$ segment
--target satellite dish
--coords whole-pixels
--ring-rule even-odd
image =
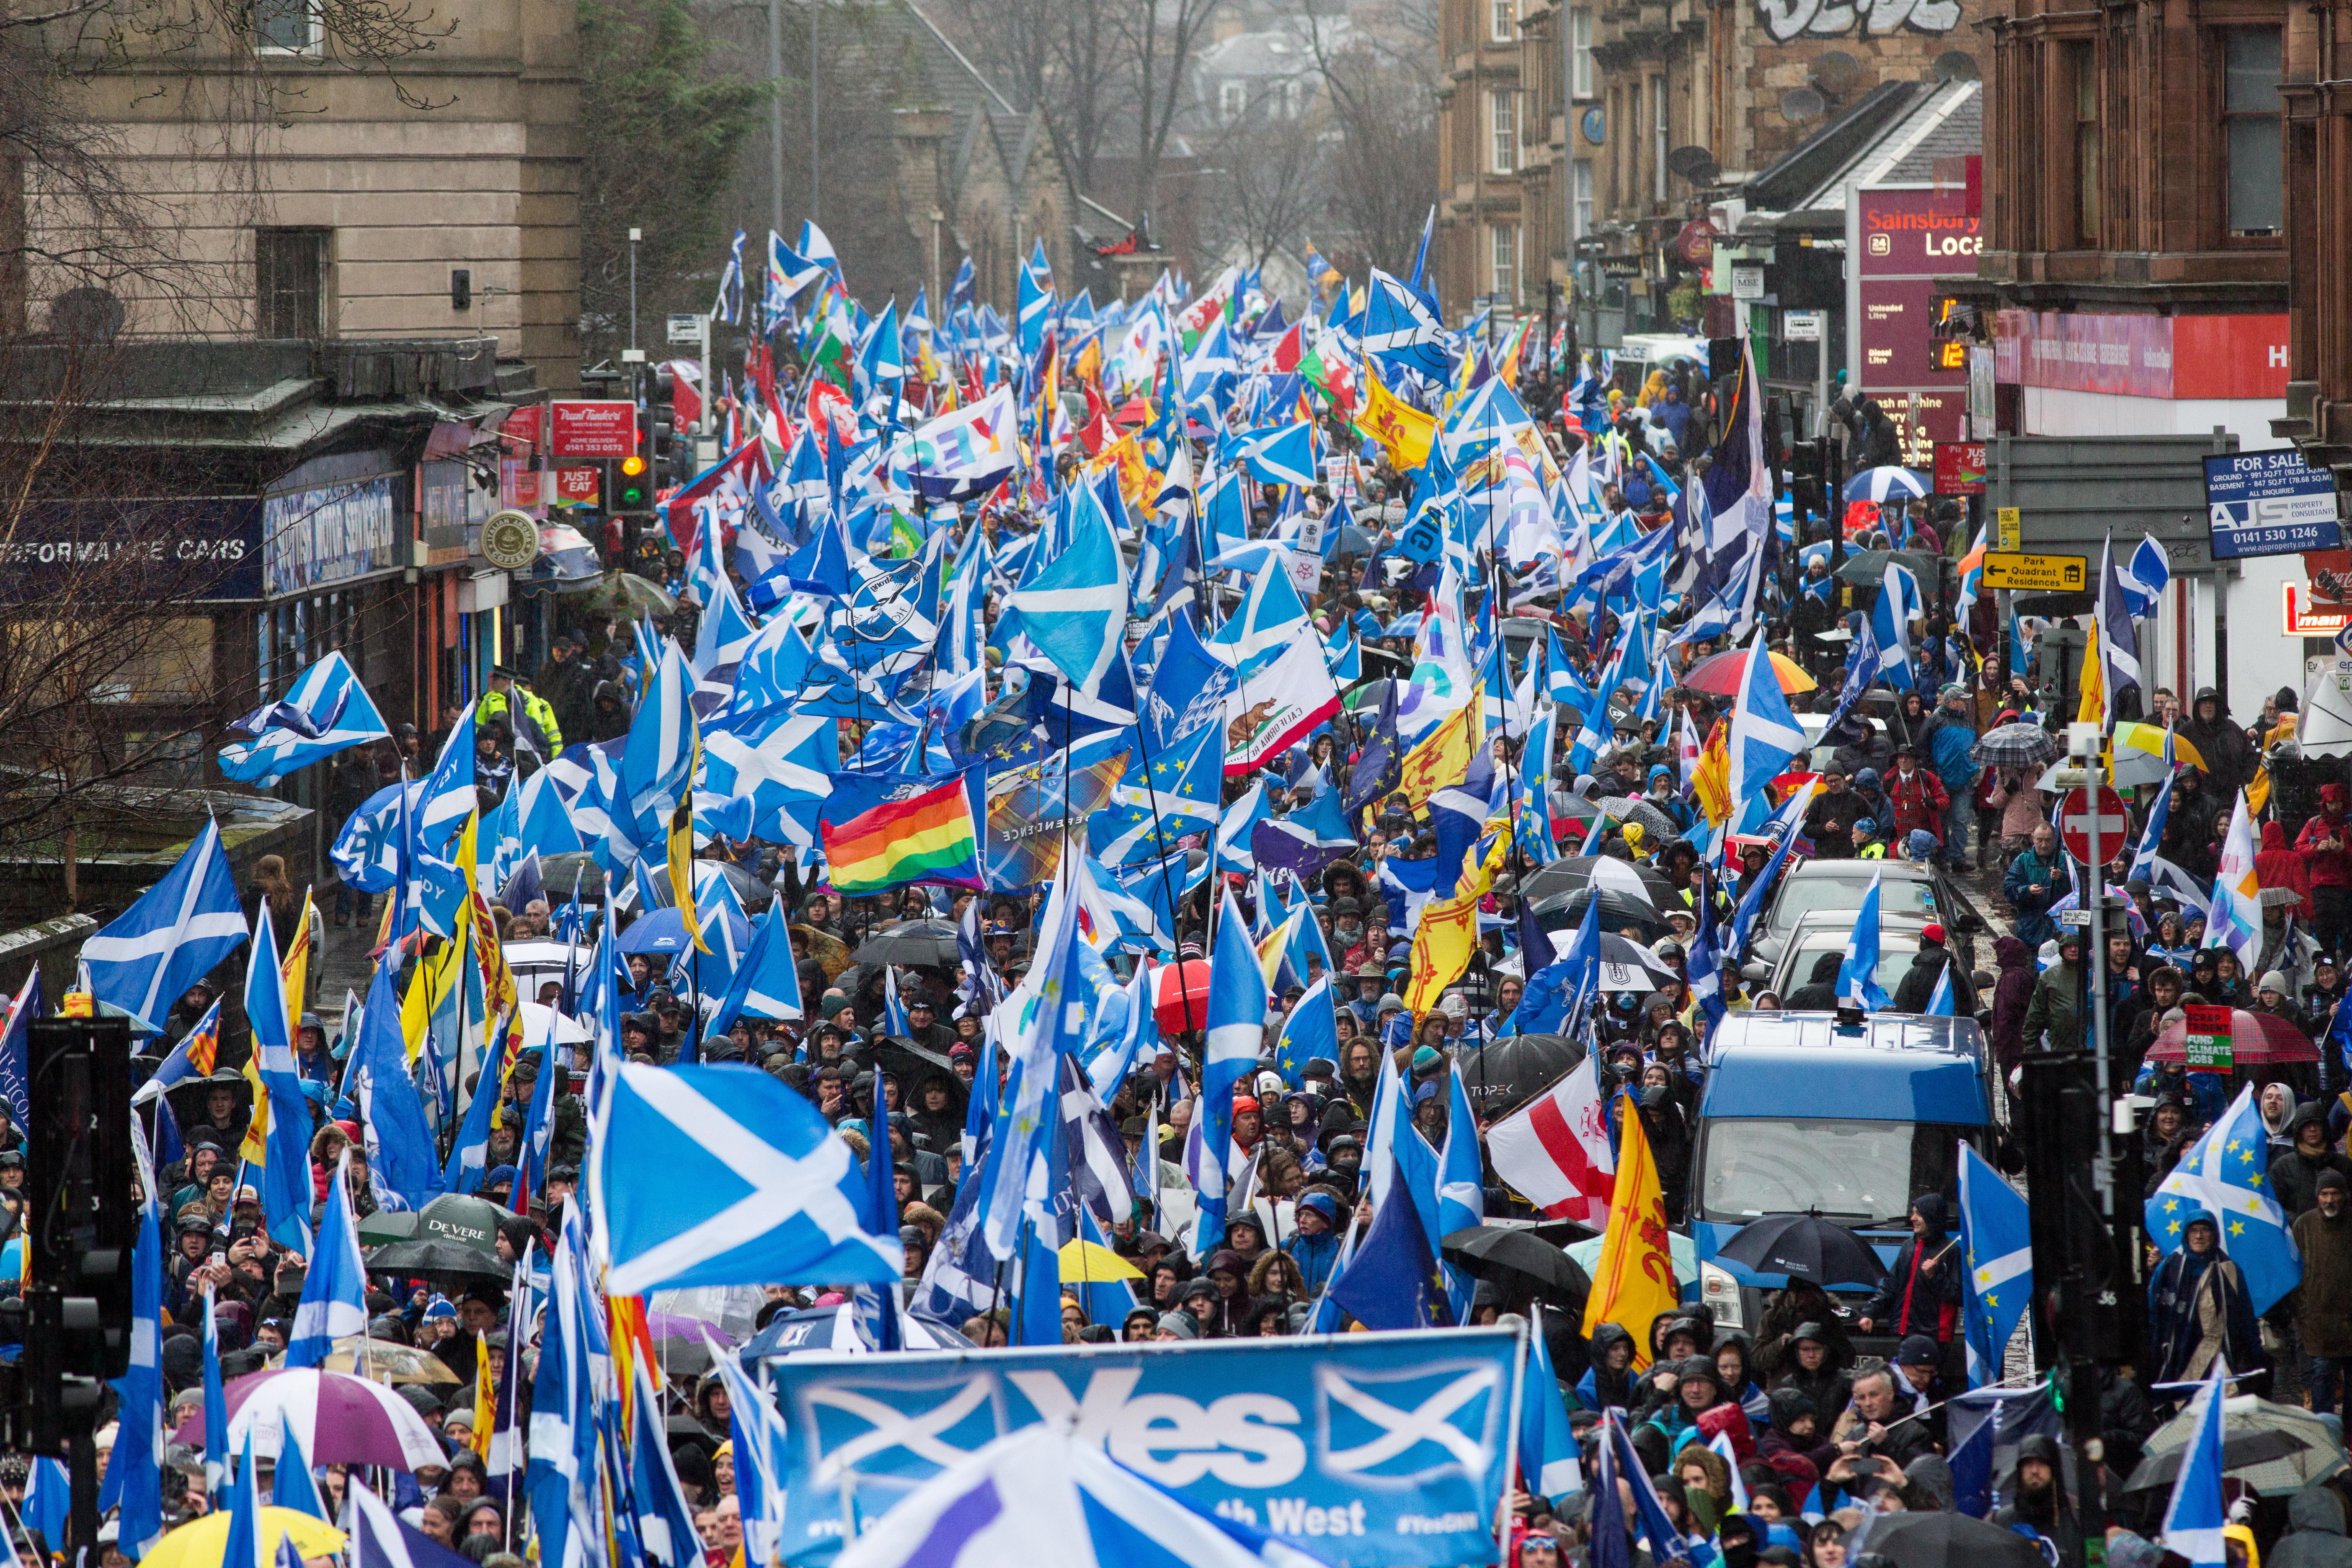
[[[1702,169],[1712,171],[1717,167],[1709,149],[1696,145],[1685,145],[1672,150],[1666,154],[1665,163],[1671,172],[1695,184],[1705,183],[1698,171]]]
[[[1976,57],[1964,50],[1951,50],[1939,55],[1933,65],[1934,79],[1939,82],[1979,80],[1981,77],[1980,68]]]
[[[1801,121],[1819,117],[1826,111],[1828,103],[1821,92],[1811,87],[1800,87],[1784,90],[1780,99],[1780,110],[1784,118],[1791,121]]]
[[[124,308],[116,294],[100,288],[85,286],[70,289],[58,296],[50,305],[49,324],[53,335],[78,342],[110,342],[121,330],[124,320]]]
[[[1810,77],[1811,83],[1831,97],[1841,97],[1853,89],[1861,78],[1861,64],[1854,57],[1842,50],[1831,50],[1819,57],[1813,63]]]

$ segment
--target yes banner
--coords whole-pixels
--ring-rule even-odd
[[[1452,1330],[1272,1340],[893,1355],[797,1355],[768,1365],[793,1441],[782,1553],[793,1563],[828,1563],[840,1550],[846,1511],[868,1523],[918,1486],[1005,1433],[1045,1421],[1075,1422],[1078,1436],[1100,1442],[1112,1458],[1205,1510],[1288,1540],[1338,1568],[1412,1568],[1422,1563],[1489,1562],[1517,1405],[1518,1341],[1509,1330]]]

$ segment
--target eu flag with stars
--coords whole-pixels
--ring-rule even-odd
[[[2254,1314],[2265,1312],[2300,1282],[2303,1268],[2284,1213],[2268,1188],[2269,1144],[2251,1083],[2180,1161],[2146,1204],[2146,1226],[2152,1242],[2168,1253],[2181,1247],[2188,1220],[2200,1209],[2213,1214],[2221,1228],[2221,1246],[2243,1274]]]

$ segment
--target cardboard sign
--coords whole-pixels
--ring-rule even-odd
[[[2194,1005],[2186,1008],[2185,1067],[2191,1072],[2231,1072],[2234,1070],[2231,1012],[2231,1008]]]

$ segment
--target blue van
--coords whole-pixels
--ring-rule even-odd
[[[1690,1186],[1689,1226],[1699,1267],[1697,1291],[1719,1327],[1753,1333],[1760,1321],[1762,1294],[1786,1284],[1786,1276],[1757,1274],[1741,1264],[1717,1260],[1721,1247],[1745,1225],[1768,1214],[1813,1212],[1855,1229],[1890,1264],[1908,1235],[1908,1205],[1919,1192],[1939,1191],[1956,1215],[1958,1147],[1962,1141],[1994,1157],[1993,1067],[1975,1019],[1877,1013],[1843,1026],[1832,1013],[1765,1013],[1728,1015],[1715,1034],[1697,1115]],[[1893,1342],[1848,1331],[1859,1352],[1891,1354]],[[1853,1315],[1869,1297],[1857,1287],[1830,1292]]]

